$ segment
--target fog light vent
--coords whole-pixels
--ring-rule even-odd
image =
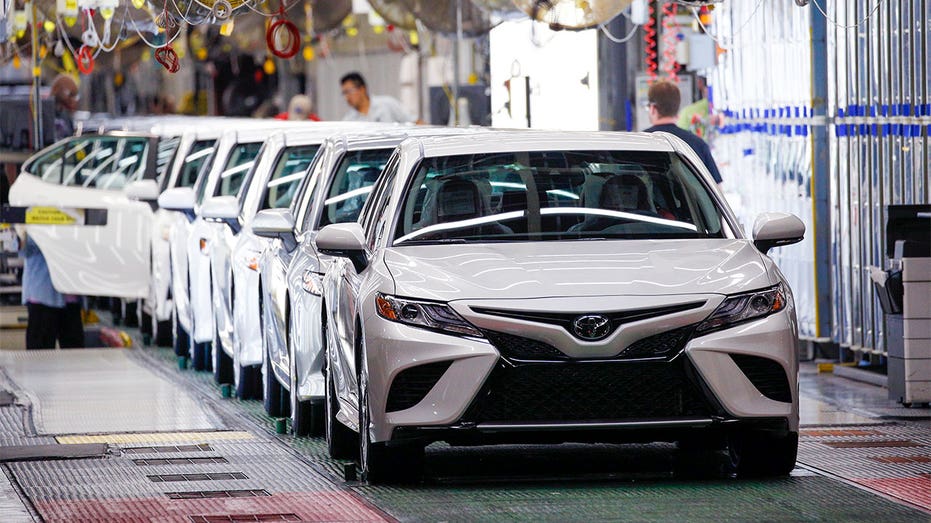
[[[407,409],[412,407],[421,401],[439,380],[453,362],[448,360],[412,367],[401,371],[395,378],[391,386],[387,401],[386,412],[393,412]]]

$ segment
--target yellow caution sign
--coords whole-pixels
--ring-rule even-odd
[[[25,224],[62,225],[69,225],[78,223],[77,217],[61,209],[53,207],[31,207],[26,211],[25,220]]]

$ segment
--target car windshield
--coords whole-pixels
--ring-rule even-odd
[[[608,150],[489,153],[425,158],[407,190],[395,235],[395,244],[617,239],[724,238],[722,214],[697,174],[674,153],[651,151],[612,151]]]

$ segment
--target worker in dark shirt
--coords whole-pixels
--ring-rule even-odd
[[[696,135],[677,126],[681,97],[680,91],[676,85],[667,81],[658,81],[649,87],[647,108],[652,126],[645,130],[645,132],[655,132],[660,131],[672,134],[682,139],[693,149],[705,165],[716,183],[721,184],[722,179],[707,143]]]

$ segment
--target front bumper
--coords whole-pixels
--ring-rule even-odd
[[[369,316],[365,323],[373,441],[412,438],[480,443],[502,442],[675,440],[690,432],[740,425],[782,432],[798,430],[797,343],[789,309],[768,317],[690,340],[682,350],[666,358],[647,360],[620,360],[518,361],[505,357],[489,340],[463,338],[410,327]]]

